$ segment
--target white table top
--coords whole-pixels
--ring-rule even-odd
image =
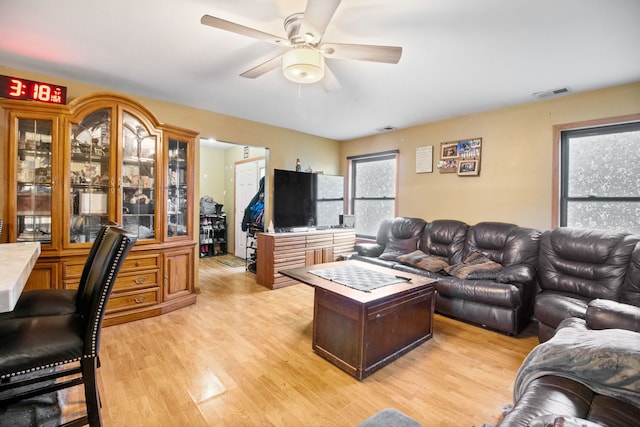
[[[18,243],[12,243],[0,244],[0,312],[7,312],[13,310],[22,292],[32,270],[40,254],[40,242],[22,242]]]

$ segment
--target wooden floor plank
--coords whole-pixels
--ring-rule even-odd
[[[200,260],[200,293],[196,304],[162,316],[105,328],[102,333],[100,380],[103,419],[105,427],[126,426],[353,426],[380,410],[392,406],[427,426],[470,426],[498,421],[502,406],[511,402],[513,380],[522,360],[537,343],[534,323],[518,337],[510,337],[436,314],[433,338],[360,382],[317,355],[311,349],[313,290],[302,284],[271,291],[256,284],[254,275],[239,267],[229,267],[212,258]],[[68,395],[69,407],[77,410],[77,398]]]

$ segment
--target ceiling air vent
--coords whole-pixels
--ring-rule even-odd
[[[541,99],[562,95],[568,93],[569,93],[569,88],[565,87],[561,88],[560,88],[544,91],[533,93],[533,96],[539,99]]]

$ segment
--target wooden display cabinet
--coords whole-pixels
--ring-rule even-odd
[[[195,142],[198,133],[162,123],[145,107],[125,97],[108,93],[101,93],[76,99],[65,106],[10,100],[0,102],[6,117],[6,133],[2,135],[6,155],[3,160],[6,172],[2,196],[3,216],[9,242],[38,240],[42,243],[41,256],[25,289],[77,288],[86,256],[101,225],[107,222],[116,222],[138,238],[118,277],[107,310],[105,324],[120,323],[160,314],[195,302],[195,251],[193,209]]]

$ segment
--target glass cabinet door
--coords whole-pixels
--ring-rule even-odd
[[[110,170],[110,161],[111,109],[103,109],[94,112],[83,118],[80,123],[71,125],[70,150],[70,205],[71,209],[69,243],[76,243],[93,242],[100,226],[108,221],[110,194],[109,188],[111,183]]]
[[[17,241],[39,241],[44,244],[51,244],[52,222],[52,131],[53,120],[25,119],[18,119],[17,152],[17,192],[16,209]]]
[[[154,239],[155,235],[155,208],[156,204],[155,183],[155,167],[156,149],[158,141],[158,136],[150,133],[141,121],[130,113],[124,112],[123,117],[122,130],[123,134],[122,145],[123,154],[121,170],[122,212],[122,224],[125,229],[137,235],[139,240]]]
[[[167,213],[167,237],[188,236],[188,181],[190,165],[187,158],[188,148],[189,143],[170,138],[168,140],[168,160],[166,193]]]

